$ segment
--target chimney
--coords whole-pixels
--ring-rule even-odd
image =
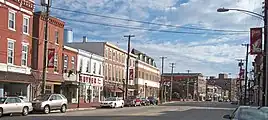
[[[83,36],[83,43],[86,43],[87,41],[87,36]]]

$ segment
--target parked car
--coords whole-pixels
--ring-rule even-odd
[[[231,120],[268,120],[268,107],[264,107],[250,106],[240,106],[236,108],[230,115],[228,114],[223,116],[223,118]]]
[[[137,106],[141,106],[141,102],[140,98],[138,98],[135,96],[129,96],[128,98],[124,100],[124,105],[127,106],[135,106],[133,107]]]
[[[231,104],[236,105],[238,104],[238,101],[232,101]]]
[[[152,97],[148,97],[148,99],[151,105],[158,105],[158,99],[154,97],[150,96]]]
[[[35,98],[33,102],[32,100],[32,103],[34,111],[42,111],[46,114],[50,113],[50,111],[55,110],[59,110],[63,113],[66,112],[67,107],[68,103],[68,101],[66,97],[64,95],[60,94],[44,94],[46,95],[41,95]]]
[[[31,112],[33,109],[32,104],[30,102],[26,102],[21,99],[18,97],[0,97],[0,117],[5,114],[20,113],[24,116],[27,116],[29,112]]]
[[[150,105],[150,101],[149,100],[145,98],[141,98],[141,105],[148,106],[146,105]]]
[[[109,107],[114,108],[119,107],[123,108],[124,106],[124,100],[120,99],[122,98],[114,97],[110,97],[108,98],[104,101],[101,101],[100,103],[100,107]]]

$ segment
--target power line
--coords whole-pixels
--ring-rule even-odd
[[[199,35],[197,34],[202,35],[207,34],[209,33],[201,32],[193,32],[177,31],[162,30],[158,30],[149,28],[136,27],[132,26],[118,25],[103,23],[96,22],[90,21],[78,20],[62,17],[58,17],[58,18],[71,21],[76,22],[84,23],[95,24],[106,26],[121,28],[130,29],[140,30],[153,31],[159,32],[172,33],[188,34],[195,34]],[[245,34],[249,34],[247,33],[212,33],[209,35],[230,35]]]
[[[208,31],[221,32],[236,32],[247,33],[250,31],[245,31],[233,30],[229,30],[213,29],[200,28],[194,27],[188,27],[182,26],[172,25],[168,24],[156,23],[145,21],[136,20],[123,18],[109,16],[96,14],[94,13],[85,12],[77,11],[61,8],[55,7],[50,7],[53,9],[69,12],[78,13],[88,15],[100,17],[112,19],[127,21],[135,22],[140,23],[146,24],[157,25],[162,26],[173,27],[185,29],[200,30]],[[42,5],[35,4],[35,5],[40,6]]]

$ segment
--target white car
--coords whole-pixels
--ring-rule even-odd
[[[0,97],[0,117],[5,114],[20,113],[24,116],[29,115],[27,114],[33,110],[32,103],[26,102],[21,99],[18,97]]]
[[[111,98],[107,98],[105,101],[101,101],[100,106],[101,107],[108,107],[115,108],[119,107],[123,108],[124,106],[124,100],[120,99],[122,98],[114,97],[109,97]]]

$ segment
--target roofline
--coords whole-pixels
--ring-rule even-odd
[[[75,48],[64,45],[64,49],[65,49],[78,53],[78,50]]]

